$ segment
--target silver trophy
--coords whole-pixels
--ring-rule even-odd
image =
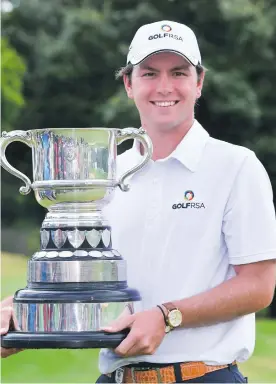
[[[27,288],[16,291],[14,298],[14,309],[17,326],[2,337],[2,346],[8,348],[84,348],[115,347],[126,337],[127,331],[111,334],[101,331],[101,327],[109,325],[112,321],[126,313],[134,313],[138,310],[141,298],[137,290],[129,288],[127,284],[126,262],[120,254],[119,250],[112,248],[111,227],[102,212],[103,207],[110,202],[117,186],[123,191],[129,190],[127,179],[145,165],[152,156],[152,144],[144,130],[131,128],[120,129],[94,128],[63,128],[22,131],[3,132],[0,140],[1,148],[1,165],[9,172],[24,181],[25,185],[20,188],[21,194],[28,194],[33,188],[37,202],[48,210],[40,231],[41,247],[28,262]],[[128,139],[137,139],[144,146],[144,155],[140,163],[117,179],[116,172],[117,145]],[[14,141],[20,141],[32,148],[33,181],[10,165],[5,156],[5,148]]]

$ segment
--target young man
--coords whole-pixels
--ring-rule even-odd
[[[114,247],[121,251],[128,264],[128,284],[140,291],[142,298],[142,311],[122,317],[105,329],[108,333],[130,328],[129,336],[114,350],[103,349],[100,354],[100,370],[102,374],[97,382],[159,383],[190,382],[197,383],[246,382],[236,363],[248,359],[253,352],[255,336],[255,312],[269,305],[273,296],[275,284],[276,228],[271,186],[266,172],[252,151],[211,138],[194,117],[194,107],[201,93],[205,73],[195,35],[187,26],[170,21],[161,21],[140,27],[132,41],[127,60],[127,66],[118,73],[123,77],[127,94],[135,103],[141,117],[141,125],[151,137],[154,149],[152,161],[131,178],[131,189],[127,194],[118,190],[106,213],[112,227]],[[118,159],[119,173],[137,163],[142,155],[138,142]],[[6,310],[1,328],[8,329],[10,310]]]
[[[253,352],[255,336],[255,312],[269,305],[273,297],[275,283],[276,227],[271,186],[266,172],[254,153],[248,149],[213,139],[194,118],[194,107],[201,94],[205,72],[201,64],[201,56],[195,35],[187,26],[170,21],[161,21],[140,27],[134,37],[127,58],[127,66],[118,73],[123,79],[128,97],[133,99],[139,112],[142,126],[152,139],[154,151],[151,163],[131,178],[131,191],[126,194],[118,190],[106,213],[113,229],[113,243],[122,253],[128,264],[128,284],[138,289],[142,296],[143,311],[125,317],[113,323],[107,331],[114,332],[130,327],[130,333],[115,351],[102,350],[100,354],[100,369],[103,374],[97,382],[124,382],[155,383],[194,382],[214,383],[247,381],[238,369],[237,362],[245,361]],[[124,168],[136,163],[141,156],[139,143],[134,143],[134,147],[119,157],[118,169],[123,172]]]

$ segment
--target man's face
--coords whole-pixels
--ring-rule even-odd
[[[124,81],[128,97],[133,99],[139,112],[142,125],[144,128],[158,130],[169,130],[183,126],[187,123],[192,123],[194,115],[194,108],[196,99],[200,97],[204,76],[198,81],[196,69],[181,56],[173,53],[162,52],[151,56],[140,64],[134,67],[131,80],[131,83],[125,75]]]

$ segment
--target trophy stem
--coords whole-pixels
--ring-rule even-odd
[[[73,227],[91,227],[108,226],[108,220],[104,216],[101,210],[97,207],[90,204],[89,207],[84,207],[80,204],[72,204],[69,210],[61,209],[64,207],[55,207],[56,209],[51,208],[47,214],[42,224],[42,228],[50,228]],[[90,210],[87,209],[90,208]]]

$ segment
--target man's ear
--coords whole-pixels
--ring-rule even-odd
[[[133,95],[132,88],[131,80],[130,76],[124,75],[123,74],[123,79],[125,87],[127,94],[130,99],[133,99]]]
[[[205,71],[203,71],[200,75],[197,85],[197,98],[198,100],[201,96],[201,94],[203,86],[205,75]]]

